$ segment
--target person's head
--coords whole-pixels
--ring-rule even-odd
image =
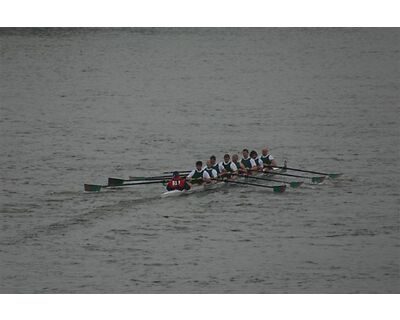
[[[242,154],[244,158],[248,158],[249,154],[249,153],[248,149],[243,149]]]
[[[216,161],[216,158],[213,154],[210,158],[210,161],[212,166],[215,165]]]
[[[233,154],[232,157],[232,161],[237,162],[238,162],[239,158],[237,154]]]
[[[269,150],[268,147],[266,147],[262,149],[262,154],[263,156],[267,156],[269,154]]]
[[[223,158],[225,163],[226,163],[230,161],[230,155],[229,154],[225,154]]]
[[[202,169],[203,165],[202,161],[197,161],[196,164],[196,169],[200,171]]]
[[[207,168],[211,168],[212,166],[211,160],[207,160],[206,164]]]
[[[178,171],[174,171],[172,175],[174,178],[179,177],[179,172]]]
[[[253,159],[256,159],[258,155],[256,151],[254,150],[253,149],[250,153],[250,157]]]

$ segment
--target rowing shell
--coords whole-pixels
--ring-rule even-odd
[[[163,198],[170,197],[174,197],[178,196],[187,195],[194,193],[202,192],[212,190],[218,189],[222,187],[227,185],[228,184],[222,181],[218,181],[210,184],[197,185],[193,185],[191,189],[189,190],[177,190],[167,191],[161,194],[162,199]],[[271,172],[267,174],[259,172],[254,175],[256,176],[262,176],[264,177],[273,176],[274,172]],[[275,172],[281,172],[284,170],[278,169],[274,169]],[[246,179],[247,178],[241,177],[238,179],[242,181]]]

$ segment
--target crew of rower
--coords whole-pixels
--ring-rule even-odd
[[[178,190],[188,190],[192,187],[192,183],[198,183],[207,184],[216,183],[218,179],[229,178],[233,179],[239,175],[250,175],[256,172],[268,172],[272,167],[277,166],[276,161],[269,152],[268,147],[261,150],[262,155],[259,157],[256,151],[250,151],[247,149],[243,149],[242,154],[242,158],[239,162],[239,156],[233,153],[232,158],[229,154],[225,154],[221,162],[217,163],[216,158],[213,154],[203,167],[203,161],[197,161],[195,165],[195,169],[190,172],[186,177],[181,177],[178,172],[174,171],[172,180],[167,183],[167,191]]]

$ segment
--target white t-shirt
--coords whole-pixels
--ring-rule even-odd
[[[205,179],[210,179],[210,176],[207,171],[203,170],[202,174],[202,178]],[[197,169],[192,170],[188,175],[187,178],[192,178],[193,176],[196,172],[200,173],[202,171],[197,171]],[[211,173],[216,175],[213,177],[217,177],[217,173],[214,169]]]
[[[219,164],[219,168],[220,172],[224,171],[225,169],[223,165],[224,163],[225,165],[229,164],[221,161]],[[232,171],[237,171],[238,169],[235,163],[231,162],[230,163],[230,167]]]
[[[263,161],[259,158],[258,157],[255,161],[257,165],[263,167]]]
[[[261,156],[260,159],[262,163],[262,166],[264,166],[264,164],[262,158],[267,159],[268,159],[271,163],[273,159],[274,160],[273,156],[269,154],[266,156]]]
[[[216,170],[214,169],[212,169],[211,173],[212,177],[210,178],[217,178],[218,176],[218,174]],[[208,172],[207,171],[203,171],[208,175],[209,176]]]
[[[250,158],[250,163],[252,168],[256,166],[257,166],[257,165],[254,159],[252,158]],[[249,158],[249,157],[245,159],[243,157],[243,160],[248,160]]]

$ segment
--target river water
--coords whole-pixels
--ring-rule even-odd
[[[0,293],[399,293],[399,71],[399,29],[287,29],[0,29],[1,62],[0,69],[1,110]],[[280,164],[287,159],[290,166],[344,173],[341,178],[276,194],[267,189],[254,187],[226,187],[217,191],[161,200],[162,185],[153,185],[90,193],[83,193],[83,183],[106,184],[107,178],[157,174],[164,171],[191,169],[196,160],[205,160],[213,153],[220,159],[225,152],[239,152],[243,147],[260,150],[267,144]]]

